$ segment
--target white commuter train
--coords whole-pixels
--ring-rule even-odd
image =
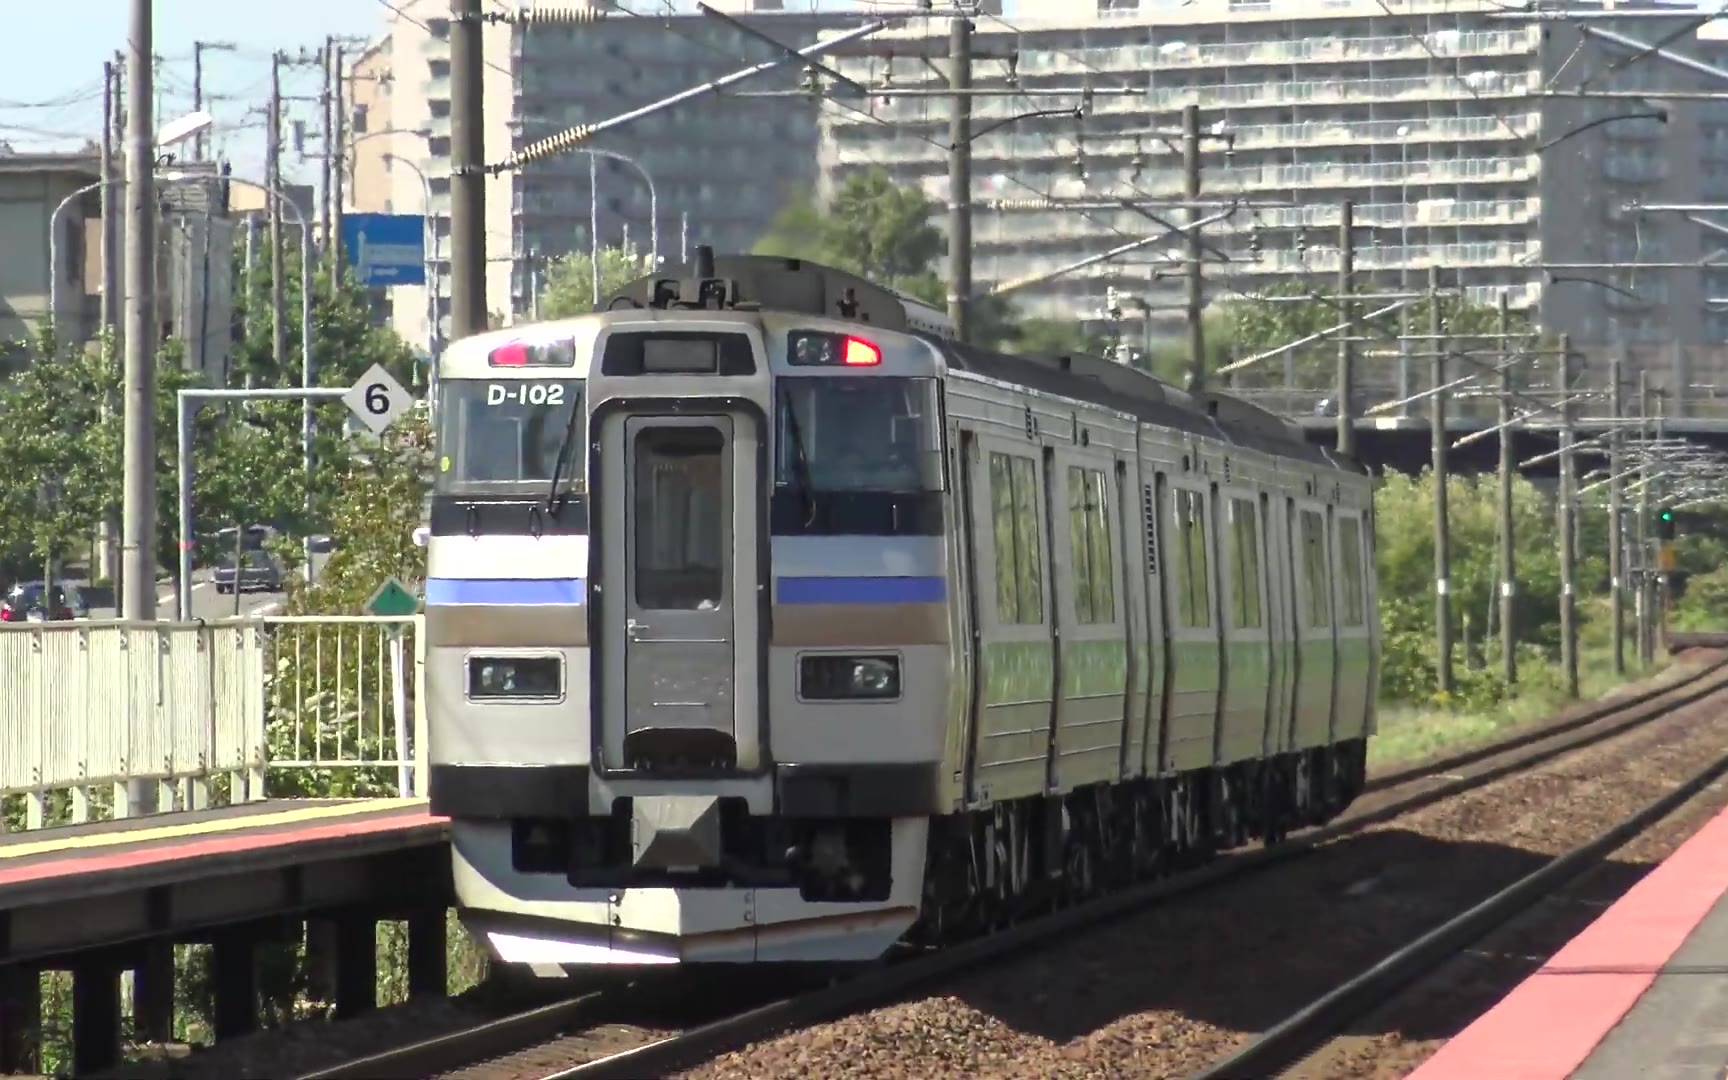
[[[700,253],[692,273],[638,280],[596,314],[489,333],[453,343],[440,360],[438,476],[431,511],[426,609],[433,810],[452,817],[455,884],[463,919],[500,960],[541,970],[602,963],[858,961],[877,957],[908,936],[934,941],[983,929],[1057,898],[1087,896],[1215,850],[1329,819],[1362,789],[1378,652],[1370,477],[1277,418],[1222,395],[1194,395],[1095,357],[1012,357],[955,344],[942,314],[854,276],[804,262]]]

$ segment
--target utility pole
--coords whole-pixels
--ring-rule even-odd
[[[1431,444],[1434,487],[1434,534],[1437,670],[1437,691],[1448,695],[1453,689],[1452,649],[1449,594],[1449,547],[1446,409],[1444,386],[1447,378],[1446,343],[1442,338],[1438,267],[1429,266],[1429,331],[1433,346],[1432,363],[1432,384],[1435,389],[1430,399]]]
[[[101,238],[101,279],[100,316],[101,358],[105,372],[115,357],[110,351],[118,344],[116,330],[122,303],[120,239],[121,177],[117,168],[120,68],[115,61],[104,62],[104,118],[101,145],[100,175],[103,182],[100,192]],[[118,529],[111,505],[105,505],[98,529],[98,575],[114,582],[117,573],[114,544]],[[103,418],[110,416],[115,403],[105,393],[100,407]]]
[[[257,258],[260,227],[259,216],[254,212],[248,212],[245,217],[243,281],[248,297],[257,282]],[[241,331],[243,339],[249,339],[257,314],[248,304],[243,310],[245,314]]]
[[[203,54],[207,51],[234,51],[235,45],[229,42],[193,41],[194,74],[193,79],[193,111],[201,111],[204,107],[205,100],[203,89]],[[198,161],[208,160],[207,132],[200,132],[195,136],[194,149],[194,159]]]
[[[1656,573],[1651,578],[1653,597],[1652,606],[1653,610],[1651,652],[1653,661],[1658,638],[1663,648],[1669,648],[1671,639],[1669,626],[1672,604],[1671,577],[1660,555],[1667,546],[1659,537],[1652,547]],[[1657,443],[1665,443],[1667,436],[1666,418],[1672,401],[1678,409],[1678,400],[1670,391],[1656,391],[1654,403],[1654,435]],[[1665,489],[1670,486],[1671,480],[1658,478]],[[1655,498],[1654,494],[1647,491],[1647,497]]]
[[[452,82],[451,139],[451,302],[452,336],[461,337],[484,331],[487,323],[485,276],[486,258],[484,223],[485,218],[482,50],[481,0],[451,0],[451,78]]]
[[[193,44],[193,112],[203,110],[203,67],[202,58],[206,43],[196,39]],[[200,162],[206,160],[205,145],[205,133],[201,131],[194,136],[194,160]]]
[[[1337,289],[1345,328],[1339,337],[1336,379],[1337,406],[1336,445],[1339,453],[1348,456],[1355,455],[1355,434],[1352,403],[1354,396],[1354,343],[1356,311],[1351,295],[1353,291],[1354,256],[1353,201],[1347,199],[1342,203],[1339,234],[1340,260]],[[1185,136],[1189,133],[1185,125]]]
[[[284,249],[283,208],[278,197],[271,193],[266,193],[269,217],[272,330],[272,362],[277,376],[285,370],[287,345],[284,280],[286,269]],[[284,58],[280,52],[274,52],[271,63],[271,93],[269,105],[266,176],[268,184],[277,191],[281,190],[282,105],[279,73]]]
[[[121,203],[119,178],[115,165],[116,152],[115,125],[118,109],[118,70],[112,61],[104,63],[104,119],[101,146],[100,174],[103,184],[100,192],[102,281],[100,303],[100,328],[105,334],[112,330],[117,320],[120,293],[119,208]]]
[[[326,255],[330,252],[334,217],[332,207],[333,184],[332,171],[335,154],[335,117],[332,87],[332,63],[335,47],[334,38],[327,36],[321,58],[322,83],[319,99],[322,116],[322,131],[324,151],[321,161],[321,200],[319,230],[322,244]]]
[[[1624,463],[1624,433],[1621,426],[1624,411],[1623,394],[1623,369],[1626,347],[1621,344],[1610,357],[1610,413],[1612,426],[1609,435],[1609,507],[1608,516],[1612,669],[1616,677],[1625,673],[1624,633],[1625,629],[1624,595],[1625,563],[1624,536],[1624,480],[1622,474]]]
[[[1650,488],[1652,476],[1649,427],[1650,413],[1650,394],[1647,371],[1640,369],[1638,378],[1640,447],[1639,482],[1640,496],[1638,510],[1636,535],[1638,552],[1636,576],[1637,584],[1636,615],[1638,634],[1638,647],[1641,664],[1646,667],[1653,662],[1653,636],[1651,631],[1650,548],[1650,518],[1652,494]]]
[[[1560,335],[1557,385],[1560,420],[1558,519],[1561,586],[1560,606],[1561,657],[1567,697],[1576,699],[1579,688],[1578,649],[1576,611],[1576,549],[1574,531],[1575,471],[1573,408],[1570,398],[1572,376],[1570,335]]]
[[[346,115],[347,109],[343,74],[344,48],[340,43],[333,45],[331,83],[333,99],[333,137],[327,148],[332,180],[328,245],[331,253],[333,272],[338,274],[343,259],[341,238],[345,187],[346,147],[347,130]]]
[[[1203,250],[1198,223],[1202,213],[1197,203],[1201,193],[1200,120],[1199,106],[1190,104],[1183,108],[1183,147],[1185,195],[1189,205],[1186,220],[1186,314],[1190,368],[1189,385],[1193,391],[1203,390],[1206,384],[1203,315]]]
[[[127,79],[125,285],[125,336],[122,561],[122,617],[128,621],[153,622],[156,616],[155,503],[155,345],[156,196],[153,172],[153,0],[132,0],[128,40]]]
[[[1513,515],[1513,485],[1515,465],[1515,445],[1512,421],[1512,349],[1510,337],[1509,299],[1505,290],[1500,290],[1497,299],[1497,328],[1501,341],[1498,406],[1498,494],[1500,525],[1499,548],[1499,606],[1503,678],[1508,686],[1515,686],[1517,681],[1516,632],[1516,578],[1515,529]]]
[[[969,332],[969,299],[972,291],[971,146],[971,24],[964,13],[957,11],[950,19],[949,61],[950,114],[949,135],[949,253],[948,312],[957,340],[966,342]]]

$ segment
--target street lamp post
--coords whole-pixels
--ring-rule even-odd
[[[48,225],[49,235],[49,317],[54,326],[58,341],[60,328],[60,290],[61,268],[59,254],[60,217],[70,204],[90,192],[107,186],[108,180],[98,180],[82,187],[67,195],[55,208],[51,214]]]
[[[1399,280],[1399,292],[1408,294],[1409,290],[1409,264],[1411,256],[1409,240],[1409,137],[1413,130],[1410,124],[1402,124],[1395,131],[1401,143],[1400,206],[1400,244],[1401,250]],[[1404,400],[1412,394],[1409,349],[1409,308],[1405,307],[1400,314],[1401,326],[1398,363],[1399,381],[1399,397]],[[1401,406],[1401,414],[1408,416],[1411,406],[1407,403]]]
[[[439,312],[438,264],[440,243],[433,215],[431,184],[427,176],[416,163],[393,153],[385,153],[384,160],[405,166],[416,174],[422,187],[424,228],[426,234],[424,271],[428,296],[428,332],[427,343],[429,360],[434,379],[441,335]]]
[[[610,150],[580,147],[580,151],[589,155],[590,203],[590,253],[592,272],[592,303],[597,310],[600,302],[600,244],[598,234],[598,182],[597,159],[602,157],[621,162],[634,168],[644,179],[650,193],[650,258],[653,269],[658,270],[660,263],[657,187],[652,176],[640,162],[630,156]]]
[[[230,175],[223,179],[255,189],[280,202],[300,228],[302,239],[301,261],[302,381],[304,390],[313,388],[315,371],[313,345],[313,253],[311,223],[295,203],[281,190],[267,183]],[[310,516],[312,492],[314,418],[314,405],[311,398],[303,398],[301,439],[304,492],[303,506]],[[312,581],[312,565],[309,535],[302,542],[304,579],[309,586]],[[203,178],[175,171],[159,175],[158,179],[168,182],[181,182]]]
[[[654,270],[659,269],[659,230],[657,188],[651,173],[636,159],[616,151],[594,148],[582,148],[581,152],[589,154],[591,166],[591,221],[597,222],[597,178],[593,165],[596,157],[603,157],[623,163],[635,169],[645,182],[650,194],[650,255]]]

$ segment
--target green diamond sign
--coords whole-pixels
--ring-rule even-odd
[[[385,581],[364,604],[367,614],[380,617],[401,617],[415,614],[419,609],[420,599],[397,578],[393,576]]]

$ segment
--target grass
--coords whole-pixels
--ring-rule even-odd
[[[1419,760],[1443,753],[1465,750],[1553,716],[1570,703],[1547,671],[1534,677],[1518,696],[1485,712],[1465,713],[1434,707],[1413,706],[1407,703],[1381,703],[1377,732],[1368,746],[1370,768]],[[1640,666],[1636,656],[1629,653],[1624,677],[1614,676],[1608,650],[1585,649],[1580,657],[1580,701],[1594,701],[1610,696],[1615,689],[1656,674],[1668,664],[1662,655],[1649,667]]]

